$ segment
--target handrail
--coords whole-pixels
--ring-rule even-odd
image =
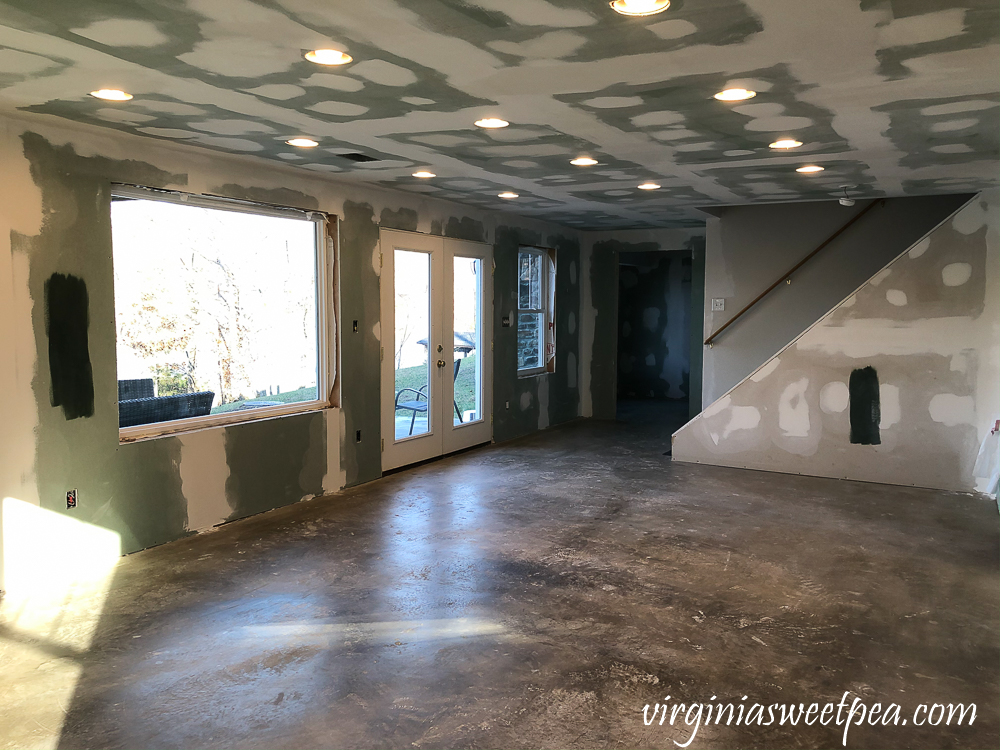
[[[704,345],[711,346],[713,341],[732,324],[784,281],[791,283],[790,276],[838,237],[876,205],[885,205],[885,199],[876,199],[858,213],[814,250],[783,275],[779,276],[777,280],[755,298],[727,322],[705,340]]]

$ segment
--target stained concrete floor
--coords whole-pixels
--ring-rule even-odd
[[[645,704],[718,700],[764,704],[839,701],[846,690],[870,704],[901,703],[903,720],[920,704],[976,703],[978,712],[973,726],[860,726],[850,730],[846,747],[909,748],[994,748],[998,746],[999,598],[997,509],[991,500],[949,493],[673,463],[667,455],[669,407],[658,423],[643,404],[623,407],[624,423],[580,422],[404,471],[365,486],[228,525],[217,531],[129,556],[119,564],[107,598],[91,603],[100,616],[89,650],[69,652],[4,631],[0,648],[25,648],[38,656],[8,662],[1,677],[8,706],[16,699],[19,710],[0,712],[0,746],[23,747],[42,737],[28,708],[51,699],[51,680],[62,663],[74,666],[57,745],[68,748],[351,748],[355,747],[594,748],[672,747],[689,739],[690,726],[644,725]],[[841,748],[842,726],[744,727],[702,726],[690,748]]]

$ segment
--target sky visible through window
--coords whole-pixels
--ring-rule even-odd
[[[310,220],[262,215],[152,200],[116,198],[112,203],[118,379],[153,378],[158,396],[213,391],[213,414],[261,402],[284,403],[317,399],[316,224]]]

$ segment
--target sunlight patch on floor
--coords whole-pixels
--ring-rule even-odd
[[[82,669],[77,658],[90,648],[121,551],[119,534],[7,496],[2,505],[4,599],[0,600],[0,662],[3,666],[0,682],[0,694],[7,716],[4,731],[7,747],[30,748],[53,748],[58,746],[62,725]]]
[[[508,631],[502,624],[484,618],[460,617],[454,618],[419,620],[347,623],[341,624],[292,623],[273,625],[248,626],[241,629],[244,637],[253,641],[268,640],[293,641],[297,644],[306,644],[331,646],[349,643],[409,643],[480,637],[501,637]]]

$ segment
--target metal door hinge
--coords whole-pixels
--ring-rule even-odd
[[[381,451],[384,452],[385,442],[383,437],[381,440]]]
[[[381,269],[383,266],[383,254],[380,250],[379,257],[379,268]]]
[[[384,347],[380,347],[380,362],[384,361]]]

